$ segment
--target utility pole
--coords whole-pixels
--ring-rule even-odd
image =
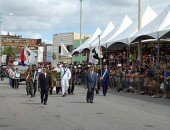
[[[80,0],[80,47],[82,43],[82,2],[85,0]],[[80,64],[82,60],[82,54],[79,54],[80,60]]]
[[[141,0],[138,0],[138,31],[140,31],[141,27]],[[137,61],[139,62],[139,65],[141,65],[141,40],[139,40],[138,45],[138,57]]]

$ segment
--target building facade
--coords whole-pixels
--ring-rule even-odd
[[[36,53],[37,55],[38,53],[38,48],[41,43],[41,39],[36,39],[26,38],[22,38],[22,36],[11,35],[7,34],[8,35],[1,35],[1,41],[2,51],[3,53],[3,49],[8,46],[12,46],[14,48],[16,55],[15,57],[8,57],[8,60],[10,61],[8,61],[10,64],[14,62],[15,61],[19,61],[20,63],[20,55],[22,48],[26,46]],[[35,58],[37,58],[36,56]]]
[[[73,63],[73,58],[70,58],[66,56],[61,55],[62,53],[61,54],[62,49],[61,48],[61,44],[64,44],[67,49],[70,53],[75,49],[74,46],[75,40],[79,40],[80,39],[80,35],[79,33],[71,32],[66,32],[68,33],[64,33],[54,34],[53,37],[53,48],[52,61],[52,65],[55,66],[56,66],[56,64],[60,62],[67,61],[69,63]],[[83,34],[81,35],[82,39],[85,39],[90,36]]]

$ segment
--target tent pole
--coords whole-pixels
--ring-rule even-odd
[[[138,31],[140,31],[141,27],[141,0],[138,0]],[[139,40],[138,45],[138,59],[137,59],[139,62],[139,66],[141,66],[141,40]]]
[[[107,50],[107,42],[106,45],[106,54],[108,59],[106,61],[106,65],[108,60],[109,62],[109,69],[110,67],[110,61],[108,57]]]
[[[98,35],[99,41],[99,53],[100,51],[99,55],[100,61],[101,73],[101,77],[102,75],[102,58],[101,60],[102,52],[100,42],[100,35]]]
[[[157,49],[157,64],[159,67],[160,57],[159,59],[160,55],[159,56],[160,52],[160,43],[159,32],[157,32],[157,44],[158,42]]]
[[[127,51],[127,66],[129,62],[130,49],[130,44],[128,44]]]

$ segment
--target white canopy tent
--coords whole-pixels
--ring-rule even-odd
[[[103,32],[100,37],[100,39],[102,39],[107,35],[113,30],[115,29],[115,27],[111,21],[110,21],[108,25]],[[90,49],[90,51],[93,45],[94,47],[94,43],[95,44],[99,41],[99,37],[97,36],[93,41],[89,42],[89,44],[85,46],[84,47],[81,51],[83,51],[83,49]],[[99,35],[100,35],[100,34],[99,33]]]
[[[82,49],[86,46],[97,37],[98,37],[98,34],[99,36],[102,32],[100,28],[98,27],[92,36],[85,41],[84,43],[74,50],[72,51],[72,55],[77,52],[78,53],[80,53]]]
[[[170,38],[170,25],[168,26],[163,29],[159,31],[159,33],[161,37],[159,38],[167,39],[165,38]],[[165,32],[166,32],[166,33],[165,34]]]
[[[100,41],[101,45],[102,46],[106,48],[107,48],[108,44],[109,40],[110,41],[115,37],[128,28],[133,22],[126,14],[124,18],[118,27],[112,31]]]
[[[108,43],[108,47],[113,44],[117,42],[119,43],[119,42],[127,44],[130,44],[129,38],[134,35],[134,34],[138,32],[138,22],[136,19],[136,22],[135,22],[124,31],[112,39],[113,40]],[[141,24],[141,28],[143,28],[144,27],[154,19],[158,16],[157,15],[149,5],[148,5],[144,12],[143,12]]]
[[[138,32],[130,38],[130,42],[131,42],[135,41],[139,39],[144,40],[142,39],[147,39],[151,38],[158,39],[168,32],[170,31],[168,28],[166,30],[166,26],[167,28],[170,24],[170,4],[161,14],[146,26],[143,28]]]

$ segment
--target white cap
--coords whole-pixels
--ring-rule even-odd
[[[79,64],[78,67],[81,67]]]

